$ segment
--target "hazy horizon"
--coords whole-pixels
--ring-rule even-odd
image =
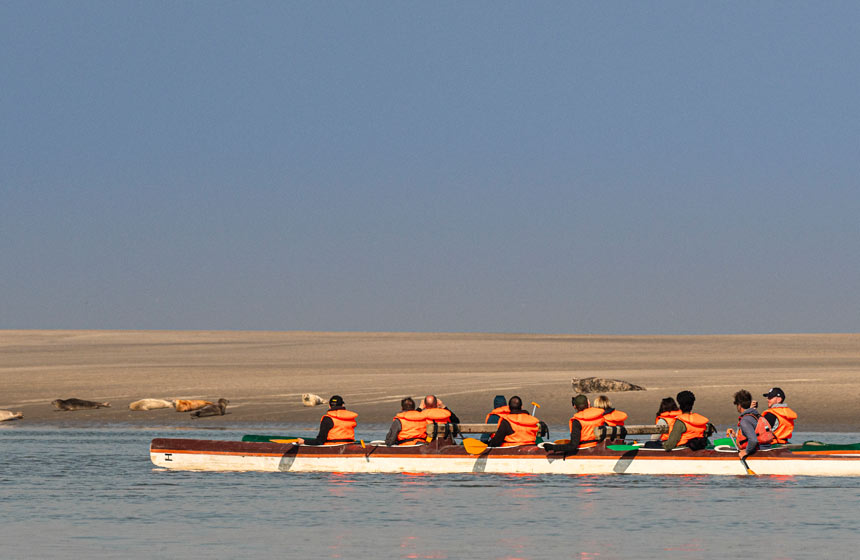
[[[227,330],[606,334],[860,333],[860,4],[659,4],[323,3],[83,3],[9,1],[0,5],[0,124],[0,329]]]

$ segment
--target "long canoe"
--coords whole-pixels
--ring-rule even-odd
[[[746,475],[747,471],[734,448],[724,445],[699,451],[680,448],[669,452],[630,445],[613,445],[610,441],[572,454],[545,450],[535,445],[488,449],[477,455],[469,454],[463,445],[456,445],[451,439],[439,439],[427,444],[391,447],[377,444],[347,444],[323,446],[297,445],[293,443],[253,442],[157,438],[151,442],[150,455],[153,464],[166,469],[204,471],[327,472],[356,473],[474,473],[591,475],[614,474],[650,475]],[[854,445],[798,445],[762,450],[747,459],[748,466],[758,475],[817,476],[860,476],[860,444]]]

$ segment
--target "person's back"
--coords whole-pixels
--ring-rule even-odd
[[[667,397],[662,400],[655,419],[655,425],[667,425],[667,431],[661,434],[657,434],[653,439],[663,441],[667,440],[677,418],[682,412],[673,398]]]
[[[604,395],[601,395],[596,398],[593,407],[601,409],[604,411],[603,415],[604,421],[607,426],[623,426],[628,416],[627,414],[612,407],[612,403],[608,397]]]
[[[407,397],[401,400],[401,410],[394,418],[390,429],[385,439],[386,445],[405,445],[423,442],[427,438],[426,429],[426,417],[424,413],[416,410],[414,401],[411,397]]]
[[[597,438],[594,432],[594,428],[604,425],[606,422],[604,416],[604,409],[588,406],[587,396],[580,395],[574,398],[573,403],[577,411],[569,420],[569,429],[571,433],[571,437],[570,446],[576,444],[578,448],[592,447],[597,444]]]
[[[535,417],[522,410],[522,401],[520,397],[514,395],[509,401],[508,406],[511,412],[500,420],[496,433],[488,441],[488,447],[506,447],[524,445],[534,445],[540,428],[540,421]]]
[[[504,395],[498,395],[494,397],[493,408],[487,415],[485,420],[485,424],[494,424],[498,425],[501,420],[510,413],[510,409],[506,402]],[[480,439],[485,443],[489,441],[492,434],[483,434]]]
[[[780,388],[776,387],[771,389],[768,393],[762,395],[768,399],[768,407],[762,414],[771,427],[774,437],[774,443],[789,443],[795,426],[795,422],[798,416],[796,412],[789,407],[784,402],[785,398],[785,394]]]
[[[663,444],[663,448],[668,451],[681,446],[686,446],[693,450],[703,449],[708,445],[707,437],[709,433],[709,418],[691,411],[695,402],[695,395],[689,391],[681,391],[677,396],[677,402],[681,410],[667,439]]]
[[[321,418],[319,431],[317,437],[310,439],[298,438],[298,444],[320,445],[354,442],[355,432],[357,413],[345,409],[343,398],[338,395],[333,395],[329,401],[330,408]]]

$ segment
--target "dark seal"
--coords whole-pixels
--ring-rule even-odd
[[[585,378],[576,378],[572,379],[572,387],[575,392],[582,393],[609,392],[636,391],[646,390],[645,388],[625,381],[592,377]]]
[[[216,404],[210,404],[192,412],[190,414],[192,418],[197,418],[209,416],[215,416],[224,415],[229,401],[224,398],[220,398]]]
[[[52,405],[59,410],[65,411],[69,411],[89,409],[94,409],[111,406],[108,402],[97,402],[84,400],[76,398],[71,398],[69,399],[57,399],[52,401]]]

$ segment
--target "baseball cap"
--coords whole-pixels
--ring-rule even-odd
[[[344,405],[344,401],[342,397],[338,395],[335,395],[330,398],[329,403],[330,406],[342,406]]]
[[[763,394],[764,397],[769,398],[779,397],[785,399],[785,394],[781,388],[775,387],[770,389],[767,393]]]

